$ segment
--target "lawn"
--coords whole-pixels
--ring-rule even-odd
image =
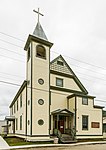
[[[50,141],[44,141],[46,142],[42,141],[30,142],[24,140],[24,139],[16,137],[4,137],[4,139],[8,144],[10,146],[15,146],[24,145],[28,145],[41,144],[51,144],[54,142]]]

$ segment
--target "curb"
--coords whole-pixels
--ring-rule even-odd
[[[102,144],[106,144],[106,141],[99,141],[97,142],[87,142],[72,144],[47,144],[33,145],[29,145],[15,146],[10,146],[9,149],[20,149],[23,148],[21,149],[28,148],[37,148],[50,147],[69,147],[83,145],[89,145]]]

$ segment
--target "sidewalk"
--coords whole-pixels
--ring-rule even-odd
[[[9,146],[4,139],[0,136],[0,150],[6,149],[4,150],[11,148]]]
[[[30,145],[16,146],[10,146],[10,149],[14,149],[25,148],[42,148],[46,147],[44,148],[49,147],[68,147],[82,145],[86,145],[99,144],[106,144],[106,141],[100,141],[96,142],[84,142],[80,143],[68,144],[46,144],[34,145]]]
[[[45,144],[33,145],[29,145],[15,146],[9,146],[1,136],[0,137],[0,150],[5,150],[3,149],[7,150],[14,149],[18,149],[23,148],[21,149],[26,148],[37,148],[52,147],[68,147],[81,145],[85,145],[100,144],[106,144],[106,141],[103,141],[89,142],[76,143],[70,144]]]

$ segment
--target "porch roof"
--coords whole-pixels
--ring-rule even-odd
[[[14,121],[15,120],[15,116],[7,116],[6,115],[5,120],[10,121]]]
[[[83,94],[75,93],[66,97],[69,99],[77,96],[79,97],[83,97],[92,98],[93,99],[97,97],[88,95]]]
[[[56,110],[51,112],[51,114],[65,114],[68,115],[66,114],[71,115],[74,113],[72,112],[67,109],[58,109]]]

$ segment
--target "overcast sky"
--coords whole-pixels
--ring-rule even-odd
[[[84,86],[85,86],[89,93],[89,95],[96,96],[95,103],[97,105],[106,106],[106,98],[106,0],[0,0],[0,119],[4,119],[6,115],[9,115],[9,106],[19,88],[19,86],[3,83],[1,82],[7,82],[16,84],[21,85],[23,81],[26,77],[25,69],[26,65],[26,53],[24,50],[24,46],[27,38],[29,34],[32,34],[37,22],[37,15],[33,11],[33,9],[37,10],[40,6],[40,12],[44,14],[44,17],[40,17],[40,22],[50,42],[53,42],[54,44],[51,50],[51,60],[61,54],[65,59],[73,70]]]

